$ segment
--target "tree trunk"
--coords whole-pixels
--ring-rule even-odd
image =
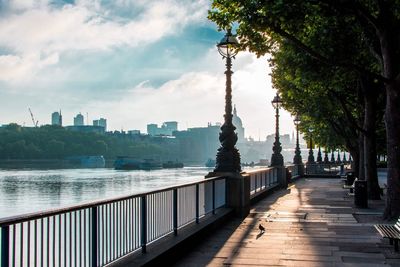
[[[386,207],[384,215],[385,219],[392,219],[400,217],[400,103],[400,87],[398,82],[395,84],[387,85],[386,88],[387,98],[385,118],[387,137],[387,166],[388,164],[387,183],[388,188],[387,192]]]
[[[364,168],[365,178],[368,183],[368,195],[369,199],[376,200],[380,200],[380,188],[378,180],[376,160],[377,156],[376,147],[376,129],[377,97],[378,93],[377,88],[365,88],[364,93],[364,148]]]
[[[398,34],[398,29],[393,26],[394,16],[393,11],[386,1],[379,1],[380,11],[379,20],[380,24],[377,33],[379,38],[383,65],[383,73],[387,80],[385,85],[386,93],[386,100],[385,119],[387,139],[387,156],[388,174],[387,178],[388,192],[384,216],[387,220],[400,217],[400,77],[400,57],[398,51],[399,43]]]
[[[358,140],[359,138],[359,147],[358,172],[358,176],[357,176],[359,180],[365,180],[365,176],[364,161],[364,140],[364,134],[360,132],[359,135]]]
[[[357,149],[350,149],[349,147],[349,151],[351,155],[352,159],[352,166],[351,164],[352,169],[354,172],[356,177],[359,177],[358,173],[359,171],[359,150]]]

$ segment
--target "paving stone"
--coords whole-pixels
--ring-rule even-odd
[[[379,219],[379,214],[383,209],[385,200],[370,202],[372,209],[367,210],[354,207],[353,198],[345,197],[346,193],[341,187],[339,179],[300,179],[287,190],[278,191],[253,206],[250,215],[242,220],[234,220],[210,235],[191,252],[177,262],[177,266],[308,266],[361,266],[365,267],[374,266],[400,266],[400,254],[393,251],[393,247],[377,233],[373,226]],[[262,236],[257,228],[260,223],[265,227],[266,231]],[[361,220],[357,221],[358,216],[363,216]]]

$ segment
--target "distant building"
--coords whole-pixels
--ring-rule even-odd
[[[103,118],[101,118],[97,120],[93,120],[93,126],[100,126],[104,127],[105,131],[107,130],[107,120]]]
[[[147,133],[152,136],[159,135],[157,134],[158,132],[158,125],[156,124],[148,124],[147,127]]]
[[[62,126],[62,118],[61,111],[59,112],[53,112],[52,115],[51,124],[53,125],[57,125]]]
[[[236,107],[235,105],[234,107],[232,121],[233,124],[236,128],[235,132],[237,133],[238,139],[238,143],[242,143],[246,141],[245,140],[244,128],[242,124],[242,121],[240,117],[238,117]]]
[[[128,130],[128,134],[131,135],[140,135],[140,130]]]
[[[185,161],[190,162],[195,162],[204,164],[209,158],[214,159],[218,148],[220,144],[218,137],[219,137],[220,127],[215,125],[208,124],[208,127],[202,127],[190,128],[185,131],[175,131],[174,134],[179,145],[179,152],[181,156]]]
[[[75,116],[77,117],[74,117],[74,126],[83,126],[84,124],[84,118],[82,114],[80,113]]]
[[[79,132],[91,133],[95,133],[104,134],[105,132],[105,130],[103,126],[99,126],[83,125],[75,125],[73,126],[66,126],[65,128],[68,130]]]
[[[159,126],[156,124],[148,124],[147,127],[147,133],[152,136],[164,135],[167,136],[172,136],[174,132],[178,130],[178,123],[175,121],[170,121],[168,122],[164,122],[161,127],[157,127]]]

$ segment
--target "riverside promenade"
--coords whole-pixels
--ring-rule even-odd
[[[204,240],[176,262],[174,266],[312,266],[400,266],[400,254],[395,252],[388,240],[383,240],[372,225],[378,223],[383,223],[381,216],[384,206],[384,200],[369,201],[369,209],[360,209],[355,207],[353,197],[347,195],[348,190],[343,190],[340,179],[301,178],[293,184],[286,190],[279,190],[252,206],[250,213],[245,219],[234,219],[208,235]],[[259,229],[259,223],[266,229],[262,234]]]

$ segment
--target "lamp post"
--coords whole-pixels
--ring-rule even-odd
[[[232,123],[232,98],[231,77],[233,73],[231,69],[232,65],[232,61],[238,52],[234,49],[238,44],[237,36],[231,34],[231,29],[228,29],[225,35],[217,45],[218,51],[226,61],[226,81],[225,104],[224,124],[221,127],[221,131],[219,135],[221,146],[218,150],[216,157],[216,164],[214,172],[231,172],[240,173],[241,169],[240,158],[239,152],[235,145],[238,139],[237,135],[235,132],[235,127]]]
[[[332,150],[331,155],[331,160],[330,160],[333,165],[335,163],[334,150]]]
[[[313,128],[310,127],[309,129],[310,135],[310,147],[309,151],[308,162],[306,162],[310,164],[315,163],[315,161],[313,151],[312,136]]]
[[[321,148],[319,145],[318,149],[317,160],[318,163],[322,163],[322,157]]]
[[[278,93],[277,93],[273,100],[271,102],[276,111],[276,116],[275,114],[276,120],[276,124],[275,141],[273,145],[273,153],[271,158],[271,162],[270,166],[284,166],[283,157],[281,153],[282,149],[281,144],[279,138],[279,110],[282,105],[282,101]]]
[[[324,154],[324,163],[327,164],[329,163],[328,152],[326,148],[325,147]]]
[[[343,163],[341,161],[340,154],[340,150],[338,150],[337,155],[337,163],[339,164]]]
[[[293,159],[293,163],[296,164],[302,164],[301,149],[300,151],[299,142],[299,132],[298,125],[299,125],[301,121],[300,116],[296,115],[294,119],[294,123],[296,127],[296,142],[295,155]]]

